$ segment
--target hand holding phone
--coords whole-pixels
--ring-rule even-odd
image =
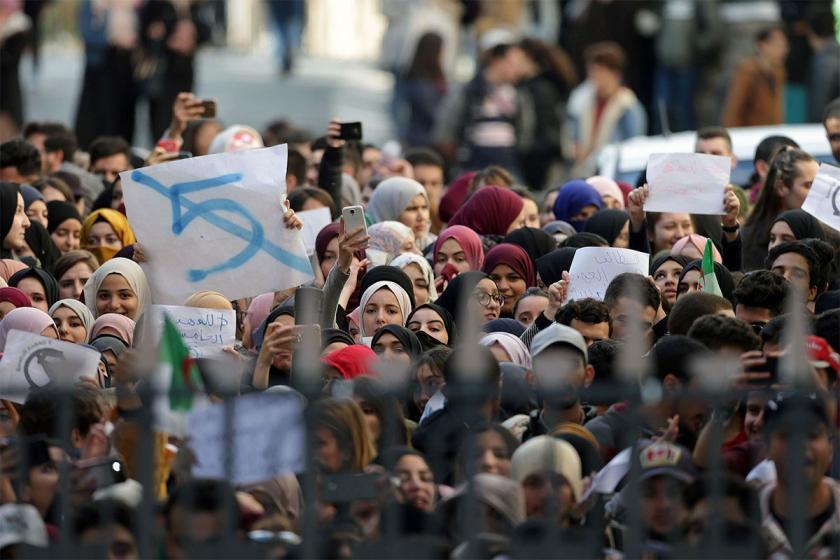
[[[367,234],[367,229],[364,210],[362,206],[350,206],[342,209],[342,218],[344,222],[344,229],[345,233],[348,233],[359,228],[363,228],[365,237]]]
[[[340,123],[340,128],[339,139],[347,141],[358,141],[362,140],[362,123],[357,121],[358,122],[350,122]]]

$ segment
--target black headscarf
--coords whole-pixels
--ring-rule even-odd
[[[387,281],[394,282],[404,289],[408,296],[413,310],[416,303],[414,297],[414,289],[411,279],[400,269],[396,267],[387,265],[381,265],[373,268],[367,271],[361,283],[360,294],[362,294],[373,284],[380,281]]]
[[[79,222],[80,226],[83,222],[82,218],[77,209],[74,205],[64,201],[55,200],[47,203],[48,217],[48,232],[51,234],[65,221],[73,219]]]
[[[464,305],[466,301],[465,296],[470,294],[481,280],[490,277],[486,274],[479,271],[468,271],[457,275],[450,281],[444,291],[434,303],[449,312],[452,317],[460,317]]]
[[[663,254],[656,258],[652,261],[649,269],[649,273],[652,277],[658,269],[667,261],[673,261],[679,264],[684,268],[693,259],[682,255]]]
[[[481,329],[483,333],[504,332],[519,337],[525,332],[526,328],[523,324],[516,320],[511,318],[498,318],[484,324]]]
[[[825,234],[817,219],[801,209],[793,209],[781,213],[777,217],[773,224],[779,221],[783,221],[787,223],[797,240],[812,238],[816,238],[821,240],[825,240]]]
[[[40,222],[32,220],[29,227],[25,233],[25,239],[27,243],[37,259],[39,263],[32,263],[47,271],[52,272],[55,262],[61,257],[61,253],[52,240],[49,233]]]
[[[344,343],[348,345],[354,345],[355,342],[351,336],[346,332],[340,329],[334,328],[321,329],[321,346],[322,350],[334,343]]]
[[[584,226],[583,231],[589,233],[593,233],[605,238],[611,247],[629,219],[629,215],[626,211],[618,209],[606,209],[598,212],[588,219]]]
[[[504,238],[503,242],[520,246],[527,252],[533,262],[557,248],[557,244],[553,236],[546,232],[540,229],[529,227],[524,227],[513,231]]]
[[[4,181],[0,183],[0,258],[12,258],[12,254],[10,250],[5,248],[3,243],[6,237],[11,230],[15,214],[17,210],[17,197],[19,193],[19,188],[17,184]]]
[[[262,345],[268,326],[281,315],[288,315],[294,318],[294,306],[287,301],[272,310],[260,327],[255,330],[253,336],[253,341],[255,348],[259,351]]]
[[[435,303],[428,303],[419,306],[410,313],[406,321],[406,326],[410,323],[413,316],[419,310],[426,308],[430,309],[440,316],[448,335],[448,342],[447,346],[454,347],[456,340],[457,329],[456,328],[455,321],[451,313],[445,308]],[[443,343],[438,342],[434,346],[440,345]]]
[[[8,283],[9,287],[17,287],[20,281],[26,278],[35,278],[43,285],[48,304],[50,307],[59,299],[59,291],[57,282],[51,274],[42,269],[30,267],[26,269],[18,271],[9,278]]]
[[[412,360],[419,356],[423,351],[421,344],[414,332],[409,329],[399,325],[391,324],[386,324],[377,330],[371,341],[371,348],[373,348],[384,333],[389,333],[402,343],[404,349],[410,356]]]
[[[610,245],[606,239],[597,234],[589,232],[579,232],[569,237],[561,243],[561,249],[566,247],[573,248],[598,247],[609,247]]]
[[[562,272],[567,272],[570,268],[577,248],[565,247],[556,250],[538,259],[536,265],[539,276],[545,286],[549,286],[554,283],[562,279]]]
[[[735,288],[732,276],[729,270],[720,263],[714,262],[714,271],[722,294],[724,298],[730,301],[734,306],[732,294]],[[694,270],[698,270],[702,272],[702,259],[698,259],[692,261],[685,265],[679,277],[678,284],[682,281],[687,272]]]

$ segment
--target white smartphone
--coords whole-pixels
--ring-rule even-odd
[[[345,232],[350,232],[360,227],[364,227],[364,235],[367,235],[367,230],[363,206],[350,206],[342,209],[342,217],[344,221]]]

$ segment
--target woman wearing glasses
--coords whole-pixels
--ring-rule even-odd
[[[451,313],[459,325],[469,320],[475,321],[476,326],[480,326],[487,322],[498,318],[505,301],[498,288],[491,278],[483,272],[473,271],[459,274],[448,284],[446,289],[436,303]]]

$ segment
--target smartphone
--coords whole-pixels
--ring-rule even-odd
[[[339,139],[350,141],[358,141],[362,140],[362,122],[348,122],[346,123],[340,123],[340,132]]]
[[[176,159],[180,160],[184,159],[188,159],[193,157],[192,153],[188,151],[178,151]]]
[[[367,228],[363,206],[350,206],[342,209],[342,217],[344,221],[345,231],[346,233],[354,230],[360,227],[364,228],[364,235],[367,235]]]
[[[749,385],[764,387],[774,385],[779,382],[779,361],[778,357],[772,356],[765,356],[765,364],[752,367],[748,369],[748,373],[768,373],[770,374],[768,378],[751,381]]]
[[[205,99],[200,101],[204,111],[201,117],[204,118],[215,118],[217,114],[217,101],[213,99]]]
[[[352,502],[358,500],[372,500],[378,498],[377,482],[381,476],[376,474],[325,475],[321,487],[321,498],[324,503],[337,504]]]
[[[324,293],[321,289],[310,287],[300,287],[295,290],[294,299],[295,325],[315,325],[320,324],[320,318],[323,306]]]

